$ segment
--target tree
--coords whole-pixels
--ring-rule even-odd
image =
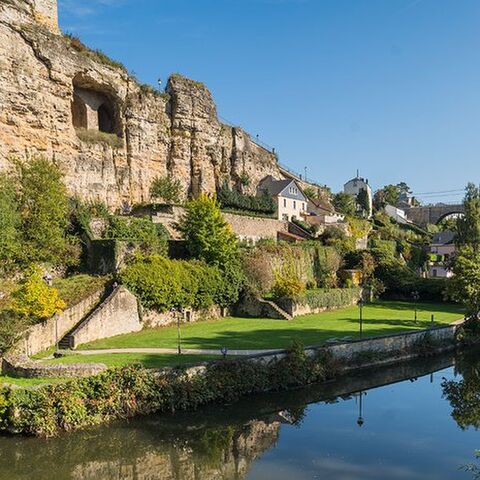
[[[370,217],[371,213],[370,199],[368,193],[366,189],[361,189],[358,194],[357,197],[357,202],[362,211],[366,217]]]
[[[13,293],[13,311],[23,318],[31,322],[43,320],[61,312],[66,306],[65,302],[60,298],[58,290],[52,287],[48,286],[42,277],[40,269],[35,266],[31,266],[27,272],[18,290]]]
[[[5,175],[1,175],[0,178],[0,274],[8,272],[14,265],[21,250],[20,228],[21,224],[21,218],[14,185],[10,178]]]
[[[178,179],[174,179],[169,176],[159,177],[155,178],[151,186],[150,190],[150,194],[153,199],[161,200],[167,204],[179,203],[181,199],[183,193],[183,189],[181,183]]]
[[[38,157],[27,163],[17,162],[19,176],[18,180],[19,186],[19,201],[22,220],[22,228],[24,249],[26,261],[45,262],[56,264],[70,264],[75,263],[78,257],[76,252],[72,245],[71,238],[67,236],[67,228],[70,222],[69,217],[69,202],[60,170],[44,158]]]
[[[471,183],[469,183],[466,188],[466,194],[463,202],[464,208],[464,216],[457,219],[456,238],[456,244],[459,246],[470,245],[473,249],[478,250],[480,247],[480,188]]]
[[[191,201],[187,203],[185,214],[178,224],[178,229],[183,235],[190,253],[194,258],[201,259],[212,265],[223,267],[230,263],[234,258],[238,256],[238,242],[230,226],[225,220],[222,214],[219,206],[216,200],[202,193],[199,198]]]
[[[351,216],[355,215],[356,211],[355,197],[351,194],[341,192],[333,195],[333,199],[332,203],[336,211],[342,213],[342,214]]]
[[[480,311],[480,250],[471,245],[467,245],[459,248],[454,260],[452,270],[454,274],[450,282],[448,289],[449,296],[455,301],[462,303],[466,306],[468,314],[477,319]]]
[[[411,194],[411,189],[405,182],[401,182],[395,185],[392,184],[386,185],[381,189],[376,192],[374,196],[374,206],[376,210],[381,210],[387,205],[391,205],[395,206],[399,201],[402,194]]]
[[[309,186],[308,186],[303,189],[303,192],[307,198],[312,199],[314,200],[319,198],[319,195],[318,190],[313,187]]]

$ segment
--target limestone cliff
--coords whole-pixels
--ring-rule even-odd
[[[120,65],[110,61],[100,53],[88,50],[76,39],[61,35],[58,29],[56,0],[0,0],[0,169],[9,168],[11,157],[27,158],[37,154],[43,155],[55,162],[65,174],[65,181],[71,194],[87,200],[102,200],[114,209],[126,202],[131,205],[148,201],[151,182],[156,176],[170,174],[181,180],[187,193],[214,192],[224,181],[236,188],[252,193],[261,179],[270,174],[282,179],[275,155],[256,144],[242,129],[222,124],[218,119],[215,105],[208,89],[202,84],[177,75],[170,77],[165,94],[141,85]],[[250,177],[248,185],[241,181],[246,176]]]

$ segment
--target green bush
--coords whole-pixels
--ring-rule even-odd
[[[306,356],[301,344],[295,344],[284,358],[261,362],[254,362],[243,359],[207,364],[205,374],[192,376],[183,368],[166,370],[159,375],[138,366],[123,367],[107,371],[96,376],[72,380],[62,384],[43,386],[32,390],[4,388],[0,393],[0,429],[7,432],[50,437],[58,434],[62,431],[70,431],[110,421],[114,419],[131,417],[135,415],[193,409],[210,402],[233,402],[245,395],[272,390],[281,390],[322,381],[335,375],[338,365],[329,355],[321,351],[313,356]]]
[[[361,290],[360,288],[344,288],[342,289],[325,289],[307,290],[299,297],[298,302],[301,303],[306,304],[313,309],[322,308],[326,308],[326,309],[343,307],[351,305],[355,303],[360,298]]]
[[[166,254],[168,250],[168,240],[169,236],[164,226],[160,224],[155,224],[151,221],[145,218],[110,216],[108,222],[104,235],[104,239],[110,239],[129,241],[139,244],[142,250],[146,253],[151,253]]]
[[[271,215],[275,214],[276,210],[276,203],[272,196],[267,193],[266,191],[259,196],[245,195],[230,189],[226,184],[218,191],[217,198],[223,209],[224,208],[229,208],[242,210]]]
[[[216,267],[207,265],[199,261],[192,261],[172,260],[156,255],[138,258],[125,268],[120,275],[120,280],[133,292],[138,296],[145,307],[163,311],[173,308],[185,308],[189,307],[197,309],[207,308],[215,304],[226,306],[234,302],[238,297],[238,292],[232,292],[232,282],[222,276],[221,271]]]
[[[155,178],[151,185],[150,192],[150,196],[154,199],[162,200],[167,204],[179,203],[181,198],[183,194],[183,189],[180,180],[167,176],[163,177],[159,177]]]
[[[344,307],[352,305],[360,298],[361,292],[361,288],[357,287],[345,288],[321,289],[305,290],[299,294],[280,297],[276,297],[279,304],[288,310],[288,306],[293,302],[304,305],[307,305],[313,309],[327,309]]]

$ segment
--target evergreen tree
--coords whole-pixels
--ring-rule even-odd
[[[186,206],[186,213],[179,223],[178,228],[187,243],[187,247],[191,255],[195,258],[201,259],[210,264],[223,267],[229,264],[238,255],[238,245],[237,240],[230,227],[224,219],[219,206],[216,200],[206,195],[202,194],[199,198],[191,201]]]
[[[20,234],[21,218],[17,201],[15,187],[11,179],[5,175],[1,175],[0,178],[0,274],[4,274],[13,268],[16,261],[21,250]]]
[[[469,245],[477,251],[480,247],[480,188],[469,182],[466,189],[466,193],[463,204],[465,212],[463,217],[461,217],[457,220],[456,243],[460,246]]]

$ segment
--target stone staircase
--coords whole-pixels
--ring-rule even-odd
[[[259,298],[258,301],[264,308],[274,311],[267,315],[271,318],[278,318],[286,320],[293,320],[294,317],[278,306],[275,302],[261,298]],[[272,317],[271,313],[275,313],[279,315],[278,316]]]

